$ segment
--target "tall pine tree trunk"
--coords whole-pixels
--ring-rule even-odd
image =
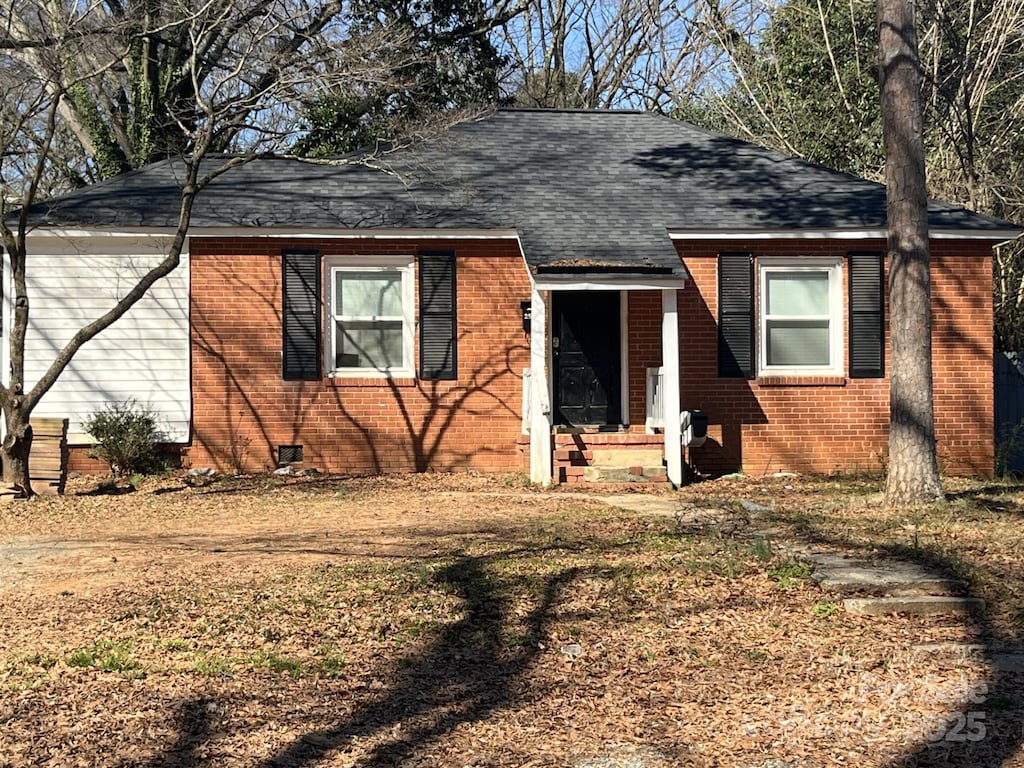
[[[878,19],[880,31],[880,88],[886,162],[891,348],[889,461],[885,495],[888,506],[938,501],[943,498],[938,472],[934,428],[930,300],[931,292],[922,111],[920,101],[920,70],[912,0],[878,0]]]

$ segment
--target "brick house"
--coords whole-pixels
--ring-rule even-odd
[[[877,469],[885,462],[887,435],[885,200],[883,187],[661,117],[635,112],[500,110],[412,147],[332,164],[264,157],[218,177],[198,198],[181,265],[124,318],[86,347],[37,410],[39,416],[70,416],[72,443],[86,444],[80,421],[102,404],[134,397],[161,414],[169,442],[181,446],[186,464],[255,472],[287,462],[335,472],[369,473],[436,470],[528,471],[535,482],[571,482],[602,477],[683,481],[683,462],[706,473]],[[177,219],[179,165],[168,160],[37,206],[30,242],[33,314],[28,343],[30,375],[81,322],[98,314],[165,249]],[[988,475],[994,464],[991,249],[1021,230],[955,206],[930,204],[933,280],[935,407],[940,460],[944,472]],[[699,411],[709,422],[703,444],[682,446],[678,413]],[[10,291],[4,289],[4,327],[9,328]]]

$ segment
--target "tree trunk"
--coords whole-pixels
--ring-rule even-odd
[[[29,476],[29,458],[33,436],[27,413],[19,408],[12,408],[6,411],[6,432],[0,448],[0,460],[3,466],[3,483],[10,487],[19,487],[29,496],[33,494]]]
[[[943,499],[937,464],[934,424],[931,335],[930,270],[922,115],[920,100],[920,75],[913,6],[913,0],[878,0],[878,17],[880,32],[880,88],[886,161],[891,349],[889,458],[885,497],[888,506],[933,502]]]

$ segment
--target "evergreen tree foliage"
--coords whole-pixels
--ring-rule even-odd
[[[482,0],[388,0],[384,2],[357,1],[351,6],[351,33],[354,38],[371,35],[383,27],[401,32],[393,36],[394,44],[375,55],[392,59],[397,79],[383,86],[372,81],[358,82],[342,92],[325,95],[306,106],[305,115],[308,132],[295,146],[295,153],[319,157],[342,154],[392,137],[403,127],[432,112],[492,103],[498,98],[498,78],[503,62],[488,34],[497,22]]]
[[[816,0],[791,0],[774,8],[757,47],[743,50],[736,59],[744,72],[734,87],[726,96],[715,128],[738,124],[753,138],[834,169],[862,175],[879,175],[883,160],[881,124],[878,100],[877,47],[874,1],[868,0],[828,4],[829,13],[822,18]]]

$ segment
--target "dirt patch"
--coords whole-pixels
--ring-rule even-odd
[[[197,490],[172,478],[153,480],[133,493],[95,495],[96,479],[85,478],[71,484],[67,496],[13,503],[5,528],[37,528],[51,535],[17,535],[0,542],[0,590],[32,591],[50,594],[72,591],[86,593],[150,578],[159,569],[201,570],[215,565],[262,570],[341,562],[353,558],[405,558],[426,555],[463,538],[485,540],[490,536],[504,536],[552,513],[568,502],[581,509],[608,509],[601,496],[490,490],[479,486],[489,478],[471,475],[395,481],[382,492],[382,479],[321,478],[309,480],[277,480],[265,478],[229,478]],[[52,536],[62,530],[66,537]]]

